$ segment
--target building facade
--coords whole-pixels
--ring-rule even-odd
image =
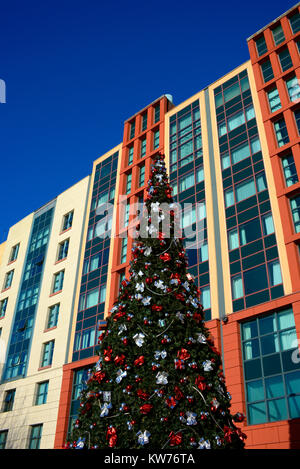
[[[183,208],[180,216],[190,273],[200,288],[206,323],[222,356],[227,387],[232,397],[232,412],[241,411],[247,416],[242,428],[247,435],[246,448],[300,448],[300,361],[299,350],[300,328],[300,149],[300,14],[298,4],[248,39],[250,59],[179,105],[174,105],[172,95],[163,95],[124,122],[123,141],[94,162],[91,175],[12,228],[6,242],[0,245],[0,280],[3,286],[0,296],[0,316],[1,340],[6,346],[2,367],[0,429],[0,446],[10,448],[62,448],[77,416],[80,390],[84,387],[88,371],[96,361],[97,339],[130,266],[132,242],[131,232],[142,213],[135,212],[136,204],[142,204],[153,157],[159,151],[164,153],[175,201]]]

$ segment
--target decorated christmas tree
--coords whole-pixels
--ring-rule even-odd
[[[68,447],[99,449],[109,448],[180,449],[240,449],[244,447],[245,435],[234,424],[243,420],[243,414],[230,415],[230,396],[226,388],[220,355],[214,346],[204,322],[199,290],[187,270],[187,263],[183,240],[177,234],[177,219],[166,171],[163,155],[159,154],[155,158],[147,190],[144,215],[137,227],[137,235],[133,245],[129,279],[122,282],[118,298],[108,316],[106,329],[99,334],[99,360],[90,372],[85,388],[82,392],[79,412]]]

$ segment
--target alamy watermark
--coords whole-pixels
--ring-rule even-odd
[[[0,79],[0,104],[2,104],[6,103],[6,84],[4,80],[2,79]]]

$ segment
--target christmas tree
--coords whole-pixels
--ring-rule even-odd
[[[243,414],[230,415],[230,396],[226,388],[220,355],[216,349],[203,320],[203,310],[200,300],[200,292],[187,270],[187,263],[183,240],[177,236],[177,217],[166,172],[163,154],[158,154],[155,158],[147,188],[148,194],[145,201],[145,213],[137,228],[137,235],[133,247],[129,279],[122,282],[118,298],[107,319],[107,327],[99,336],[99,360],[90,372],[85,388],[82,392],[79,412],[68,447],[79,448],[103,448],[190,449],[242,449],[246,437],[234,423],[243,420]]]

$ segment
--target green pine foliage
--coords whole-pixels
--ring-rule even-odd
[[[176,236],[176,212],[167,178],[163,155],[156,156],[148,186],[148,195],[145,202],[145,215],[141,221],[133,250],[129,279],[122,282],[118,298],[107,320],[107,328],[99,335],[99,359],[89,376],[86,387],[82,392],[79,414],[68,447],[132,449],[138,448],[153,449],[243,449],[245,436],[235,425],[233,421],[243,421],[243,415],[230,415],[230,396],[226,388],[220,355],[215,347],[203,320],[203,310],[200,301],[200,293],[187,269],[187,262],[182,239]]]

